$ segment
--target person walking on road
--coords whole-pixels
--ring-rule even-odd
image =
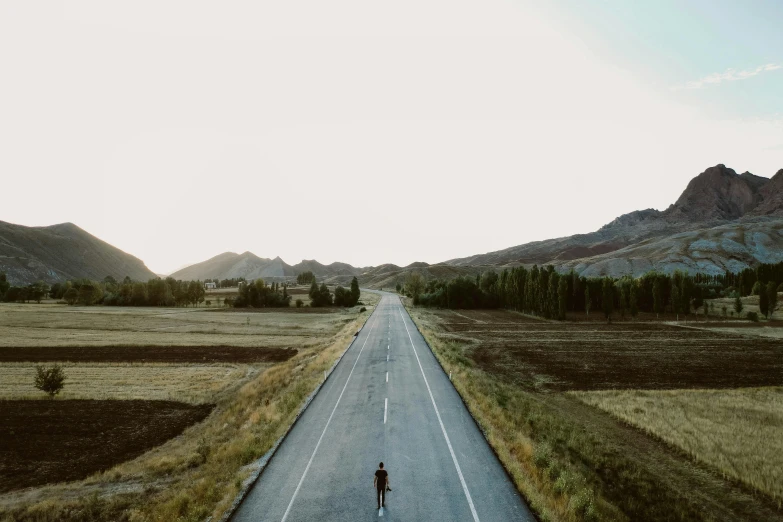
[[[377,492],[378,508],[385,507],[385,491],[391,491],[388,473],[384,468],[383,462],[380,462],[379,469],[375,471],[374,486]]]

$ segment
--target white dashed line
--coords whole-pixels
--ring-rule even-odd
[[[297,486],[286,510],[282,518],[281,522],[285,522],[289,514],[295,499],[301,487],[319,447],[332,419],[337,408],[346,389],[355,368],[366,344],[371,335],[373,329],[377,320],[373,320],[373,325],[367,335],[361,349],[347,378],[345,384],[329,417],[322,433],[309,460],[302,476]]]
[[[388,372],[386,372],[386,383],[388,383]]]
[[[384,416],[384,424],[386,424],[387,420],[388,401],[388,398],[385,399]]]

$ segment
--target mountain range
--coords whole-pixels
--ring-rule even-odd
[[[24,285],[40,280],[52,283],[83,278],[101,280],[108,276],[112,276],[119,280],[127,276],[137,280],[146,280],[156,277],[140,259],[126,253],[88,233],[72,223],[65,223],[42,227],[28,227],[0,221],[0,272],[5,272],[11,285]]]
[[[346,284],[356,275],[364,287],[392,287],[414,270],[428,279],[474,275],[486,270],[520,265],[551,264],[561,271],[574,270],[585,276],[622,275],[631,274],[637,276],[651,270],[670,272],[678,269],[716,274],[729,270],[734,271],[757,264],[783,261],[783,168],[769,179],[746,172],[741,174],[720,164],[706,170],[691,180],[677,201],[664,211],[652,209],[635,211],[618,217],[595,232],[527,243],[502,250],[433,264],[418,262],[404,267],[388,264],[372,267],[354,267],[345,263],[322,264],[309,259],[291,266],[279,258],[262,258],[250,252],[239,253],[227,252],[175,272],[171,276],[177,279],[222,279],[243,277],[247,279],[288,280],[305,271],[312,271],[320,281]],[[101,279],[108,275],[144,280],[155,277],[142,261],[109,245],[70,223],[41,227],[25,227],[0,221],[0,271],[6,272],[12,284],[30,283],[40,279],[51,282],[82,277]]]
[[[664,211],[649,209],[622,215],[595,232],[529,243],[494,252],[446,261],[451,266],[501,266],[525,264],[552,264],[561,272],[573,269],[586,276],[619,275],[632,274],[637,276],[652,269],[669,272],[679,269],[693,272],[722,273],[726,270],[736,270],[764,262],[778,262],[783,260],[783,168],[770,179],[747,173],[739,174],[721,164],[706,170],[691,180],[677,201]]]

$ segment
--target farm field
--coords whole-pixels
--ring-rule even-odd
[[[0,447],[23,443],[20,438],[37,441],[37,455],[16,452],[17,460],[3,458],[4,466],[14,466],[0,493],[0,521],[111,520],[201,520],[212,514],[218,518],[229,505],[252,468],[248,466],[266,452],[290,424],[303,401],[350,342],[379,299],[374,294],[361,296],[369,310],[351,309],[191,309],[88,307],[84,308],[59,305],[1,304],[0,311],[0,410],[10,419],[7,430],[0,429]],[[32,386],[36,364],[48,366],[56,362],[62,366],[66,375],[64,391],[53,401]],[[83,436],[56,427],[65,425],[81,431]],[[103,450],[88,454],[96,444]],[[96,432],[93,440],[86,436],[88,431]]]
[[[131,345],[150,346],[204,346],[299,347],[314,344],[317,338],[344,324],[347,317],[324,308],[284,309],[240,309],[93,307],[69,307],[62,305],[6,304],[0,306],[0,347],[75,346],[79,347]]]
[[[778,500],[783,500],[783,437],[780,432],[783,427],[783,388],[746,388],[731,390],[676,390],[672,391],[630,390],[574,392],[580,399],[664,440],[699,460],[708,463],[727,475],[762,491]]]
[[[82,478],[86,475],[109,468],[115,464],[137,457],[149,449],[179,434],[187,427],[204,419],[213,410],[211,405],[193,406],[177,402],[141,400],[126,401],[84,400],[62,401],[17,401],[2,401],[0,409],[0,493],[14,489]]]
[[[683,394],[683,400],[696,399],[691,393],[732,393],[737,387],[778,387],[783,385],[783,342],[744,334],[734,334],[649,321],[604,323],[591,322],[567,323],[540,320],[509,311],[450,311],[409,307],[409,311],[438,357],[519,488],[543,518],[551,520],[783,520],[783,510],[777,500],[758,482],[734,480],[714,464],[598,407],[587,404],[582,398],[605,393],[598,390],[616,390],[617,395],[648,393],[657,400],[667,394]],[[704,444],[732,444],[725,431],[699,433]],[[755,426],[767,429],[777,421],[758,415]],[[713,320],[702,324],[717,328],[734,323]],[[754,416],[735,417],[732,423],[749,422]],[[662,398],[653,411],[665,411],[667,404]]]
[[[546,322],[504,311],[473,311],[468,317],[465,312],[454,313],[455,320],[443,324],[443,330],[457,339],[473,344],[469,355],[481,368],[524,386],[550,390],[724,388],[779,385],[783,374],[783,343],[770,339],[763,339],[700,328],[685,328],[669,324],[627,322],[592,324]]]

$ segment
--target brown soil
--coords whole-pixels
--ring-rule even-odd
[[[495,374],[500,374],[518,384],[553,390],[731,388],[783,385],[783,341],[766,338],[757,338],[657,323],[581,324],[538,321],[510,312],[462,311],[458,313],[438,311],[444,329],[464,341],[476,343],[470,355],[479,366]]]
[[[135,457],[179,434],[187,427],[206,418],[213,409],[213,405],[192,405],[169,401],[38,400],[0,401],[0,492],[49,483],[81,479]]]
[[[236,363],[281,362],[289,359],[298,353],[296,349],[225,346],[106,346],[104,347],[0,347],[0,362],[44,362],[48,361],[79,362],[125,362],[200,363],[232,362]]]

